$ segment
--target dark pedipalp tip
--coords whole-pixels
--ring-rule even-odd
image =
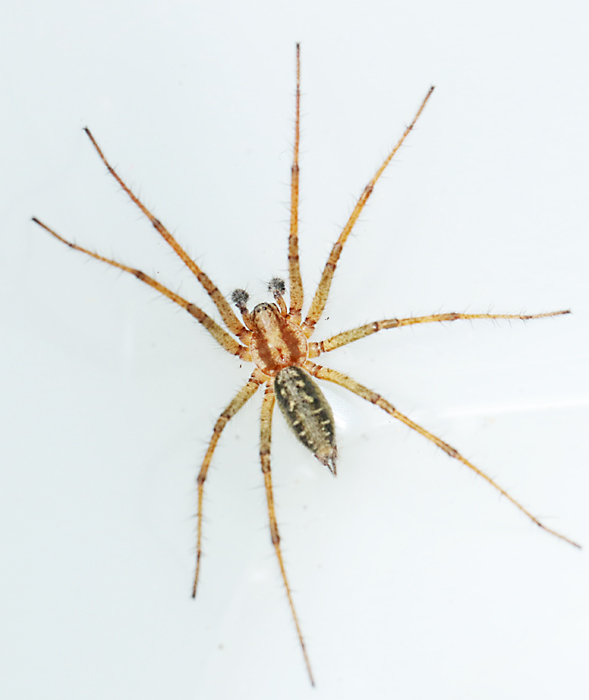
[[[286,291],[286,285],[284,280],[277,277],[273,277],[268,284],[268,288],[269,292],[276,296],[283,296]]]
[[[231,299],[234,304],[240,309],[245,308],[249,299],[249,295],[247,291],[243,289],[235,289],[231,294]]]

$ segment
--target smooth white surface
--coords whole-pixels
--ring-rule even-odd
[[[586,698],[589,613],[589,464],[586,434],[589,416],[587,169],[586,8],[581,3],[315,2],[239,2],[9,3],[0,8],[1,288],[2,360],[0,529],[2,544],[0,693],[12,699],[370,698],[443,699]],[[33,214],[80,244],[142,269],[214,313],[211,302],[105,172],[81,129],[87,124],[121,174],[226,293],[245,285],[258,303],[271,276],[285,273],[294,86],[294,44],[302,41],[303,81],[301,252],[308,300],[331,245],[363,187],[406,125],[432,82],[438,87],[420,123],[380,183],[345,250],[318,339],[376,318],[446,311],[536,312],[571,307],[573,316],[525,324],[458,323],[386,332],[333,354],[326,362],[374,388],[470,458],[549,524],[586,545],[581,553],[541,532],[478,478],[377,409],[338,389],[326,389],[339,419],[341,457],[336,481],[294,441],[276,414],[273,459],[279,518],[287,566],[317,682],[315,691],[308,683],[270,543],[257,451],[259,397],[226,429],[207,484],[205,557],[198,600],[189,599],[193,562],[196,473],[215,418],[248,375],[188,316],[133,279],[69,251],[29,221]]]

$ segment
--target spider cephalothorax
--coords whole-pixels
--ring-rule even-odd
[[[198,475],[197,549],[193,596],[196,592],[201,565],[204,485],[215,448],[227,423],[263,385],[265,390],[261,408],[260,457],[267,499],[271,536],[310,680],[314,683],[309,660],[284,567],[275,512],[270,463],[272,416],[276,400],[294,435],[325,465],[335,474],[337,453],[333,414],[315,379],[324,380],[339,385],[373,404],[438,446],[451,457],[459,461],[484,479],[537,525],[552,534],[578,547],[574,542],[544,525],[494,481],[453,448],[402,413],[380,395],[341,373],[313,362],[316,357],[383,330],[418,324],[466,319],[528,319],[569,314],[567,310],[531,315],[450,313],[408,318],[391,318],[369,323],[318,342],[309,342],[326,304],[335,270],[344,246],[376,183],[416,123],[432,93],[430,89],[412,121],[364,190],[332,249],[307,313],[303,315],[304,296],[299,263],[298,227],[300,103],[300,52],[297,44],[295,137],[291,181],[291,210],[288,246],[290,305],[285,304],[286,285],[282,279],[274,278],[268,286],[276,301],[257,305],[252,312],[247,311],[248,294],[243,289],[233,292],[232,299],[242,315],[243,324],[212,281],[187,254],[161,222],[144,206],[109,164],[89,130],[86,132],[103,162],[122,188],[197,278],[216,306],[226,329],[198,307],[140,271],[99,255],[68,241],[37,219],[33,220],[68,246],[133,275],[186,310],[212,335],[222,348],[242,361],[252,361],[255,367],[249,379],[218,418]]]
[[[249,296],[245,290],[237,289],[232,294],[232,299],[241,313],[245,325],[251,333],[244,339],[249,348],[250,358],[267,377],[273,377],[284,368],[296,365],[301,367],[308,360],[309,352],[309,346],[307,336],[296,321],[290,318],[282,295],[275,291],[276,303],[263,302],[254,307],[251,313],[247,310],[247,303]]]

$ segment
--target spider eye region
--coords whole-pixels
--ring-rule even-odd
[[[251,314],[251,324],[253,332],[250,342],[250,351],[252,359],[261,371],[268,376],[274,376],[282,369],[295,365],[302,365],[307,361],[309,352],[307,338],[300,326],[282,314],[278,306],[273,303],[261,303],[255,307]]]
[[[337,452],[334,417],[330,406],[318,385],[307,371],[301,367],[292,366],[284,369],[277,373],[274,382],[274,389],[279,408],[284,416],[289,427],[300,442],[311,451],[320,462],[326,466],[335,476]]]

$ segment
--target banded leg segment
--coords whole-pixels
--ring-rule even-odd
[[[270,457],[272,424],[272,416],[275,400],[273,387],[270,383],[266,388],[261,411],[261,428],[260,457],[265,486],[272,542],[278,561],[289,604],[311,684],[315,685],[313,676],[298,618],[295,609],[291,591],[287,577],[280,545],[280,538],[276,518],[271,473]]]
[[[364,190],[359,199],[349,219],[332,249],[325,267],[303,327],[311,331],[321,317],[329,294],[334,272],[345,243],[373,190],[376,183],[403,143],[408,135],[413,129],[433,91],[435,87],[431,87],[421,104],[412,122],[405,130],[402,136],[386,158]]]
[[[291,169],[291,203],[290,226],[288,253],[290,288],[290,312],[295,322],[300,322],[304,294],[300,270],[298,231],[299,185],[299,153],[300,131],[300,44],[296,44],[296,102],[295,125],[295,134],[293,152],[293,161]]]
[[[239,320],[222,294],[209,278],[196,264],[177,242],[174,237],[163,225],[143,204],[124,182],[108,161],[88,128],[83,129],[89,138],[102,161],[108,170],[129,197],[150,221],[154,227],[196,277],[217,307],[225,323],[230,331],[239,337],[246,335],[246,330]]]
[[[580,545],[554,530],[547,527],[543,524],[493,480],[461,455],[458,451],[401,413],[377,393],[369,389],[347,376],[332,369],[323,367],[307,361],[306,367],[313,376],[339,385],[366,400],[374,404],[424,437],[439,447],[451,457],[462,463],[481,477],[504,496],[538,526],[547,532],[578,548]]]
[[[450,313],[400,319],[387,319],[370,323],[354,329],[338,334],[320,342],[310,344],[310,357],[316,357],[321,354],[334,350],[383,330],[418,324],[438,322],[447,322],[459,320],[473,320],[477,319],[498,320],[504,319],[511,320],[529,320],[569,314],[570,310],[557,311],[531,315],[495,314],[476,314]]]
[[[201,309],[192,303],[186,300],[141,271],[95,253],[69,241],[61,236],[37,219],[33,217],[34,222],[70,248],[77,250],[95,259],[133,275],[138,279],[145,283],[183,308],[200,322],[226,351],[243,359],[249,359],[249,350],[237,341]]]
[[[246,384],[237,394],[219,417],[214,427],[213,434],[197,478],[198,492],[197,527],[197,554],[195,574],[192,593],[192,597],[195,597],[199,578],[202,549],[202,529],[204,486],[210,464],[216,447],[222,432],[227,424],[256,392],[264,381],[263,376],[259,371],[255,370]]]

